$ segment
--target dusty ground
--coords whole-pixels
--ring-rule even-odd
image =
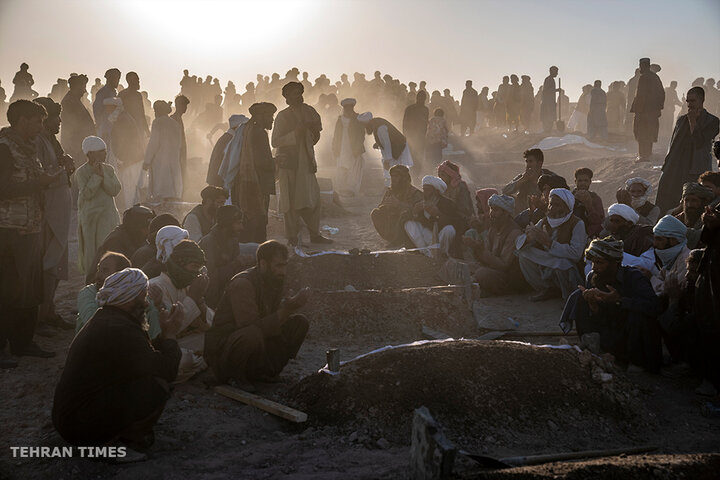
[[[533,454],[590,448],[655,445],[659,454],[541,466],[494,473],[482,472],[468,460],[457,460],[458,472],[465,478],[710,478],[718,467],[718,455],[698,455],[719,451],[720,420],[701,417],[702,399],[694,395],[695,379],[672,380],[642,374],[630,377],[606,364],[573,351],[553,351],[508,343],[463,342],[443,345],[447,351],[428,347],[353,361],[336,379],[318,375],[328,348],[339,348],[344,361],[385,345],[407,343],[424,338],[423,326],[457,338],[475,338],[487,330],[479,330],[461,292],[454,288],[422,289],[443,284],[433,273],[437,267],[427,256],[408,254],[384,256],[294,258],[290,267],[295,277],[290,286],[312,285],[315,295],[305,311],[313,323],[305,345],[283,373],[284,383],[262,386],[261,394],[308,410],[309,422],[298,426],[218,395],[208,387],[214,382],[207,372],[177,387],[156,430],[156,443],[147,462],[119,467],[85,459],[13,459],[9,446],[64,446],[49,421],[53,392],[72,339],[72,332],[58,332],[54,337],[37,339],[40,344],[59,353],[51,360],[22,358],[16,370],[0,371],[0,423],[0,478],[129,478],[264,478],[331,479],[407,478],[410,413],[421,402],[436,411],[448,435],[460,447],[491,455]],[[609,206],[622,179],[641,174],[656,183],[660,171],[651,165],[635,166],[631,142],[624,152],[573,146],[546,152],[546,166],[572,181],[572,172],[581,165],[595,169],[595,189]],[[500,186],[524,168],[521,153],[540,139],[520,134],[461,141],[467,153],[454,153],[472,185]],[[369,220],[369,212],[380,199],[382,185],[377,168],[369,168],[364,184],[370,194],[363,198],[342,198],[347,215],[323,218],[322,224],[340,229],[332,249],[385,249]],[[561,304],[557,300],[534,306],[522,294],[475,301],[481,318],[521,331],[556,331]],[[82,278],[74,269],[70,281],[62,283],[56,298],[61,315],[72,319]],[[575,337],[525,337],[531,343],[575,343]],[[613,376],[612,389],[592,376],[599,367]],[[273,217],[270,234],[282,238],[282,222]],[[406,393],[398,397],[381,393],[396,387]],[[77,247],[75,240],[71,244],[72,259]]]

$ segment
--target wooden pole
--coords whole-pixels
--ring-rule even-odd
[[[224,396],[252,406],[295,423],[302,423],[307,421],[307,414],[278,403],[239,389],[226,385],[215,386],[214,391]]]

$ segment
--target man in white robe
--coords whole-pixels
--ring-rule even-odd
[[[335,187],[338,192],[355,196],[359,193],[362,180],[364,160],[363,155],[365,151],[363,126],[357,120],[358,114],[353,110],[357,100],[353,98],[342,99],[343,114],[338,117],[334,133],[332,149],[336,162],[337,167],[335,181]]]
[[[414,165],[412,157],[405,136],[395,127],[388,121],[379,117],[374,118],[371,112],[365,112],[357,117],[358,121],[365,126],[367,133],[373,135],[375,139],[375,143],[374,148],[380,149],[386,187],[390,187],[390,180],[389,169],[396,165],[404,165],[410,168]]]
[[[157,201],[178,200],[182,198],[183,188],[183,183],[181,161],[182,135],[180,124],[168,116],[172,109],[167,102],[159,100],[152,104],[156,117],[152,124],[151,136],[145,154],[143,169],[150,171],[150,195],[153,200]]]

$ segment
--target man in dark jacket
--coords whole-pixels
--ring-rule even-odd
[[[664,107],[665,93],[662,83],[657,74],[650,69],[650,58],[642,58],[639,62],[640,76],[638,80],[635,96],[632,102],[630,112],[634,113],[633,133],[638,143],[638,161],[650,161],[652,154],[652,144],[657,142],[659,126],[659,118]]]

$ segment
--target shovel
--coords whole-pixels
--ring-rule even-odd
[[[561,86],[561,80],[559,77],[558,82],[558,91],[559,89],[558,96],[558,119],[556,123],[556,128],[560,133],[564,133],[565,129],[565,123],[562,119],[562,115],[561,104],[563,94]]]
[[[492,457],[480,455],[468,452],[464,450],[459,450],[458,453],[470,458],[485,467],[495,469],[501,469],[541,464],[559,461],[606,457],[644,453],[651,452],[658,448],[654,446],[641,446],[643,447],[624,448],[601,450],[594,450],[553,454],[546,454],[538,455],[509,457],[498,459]]]

